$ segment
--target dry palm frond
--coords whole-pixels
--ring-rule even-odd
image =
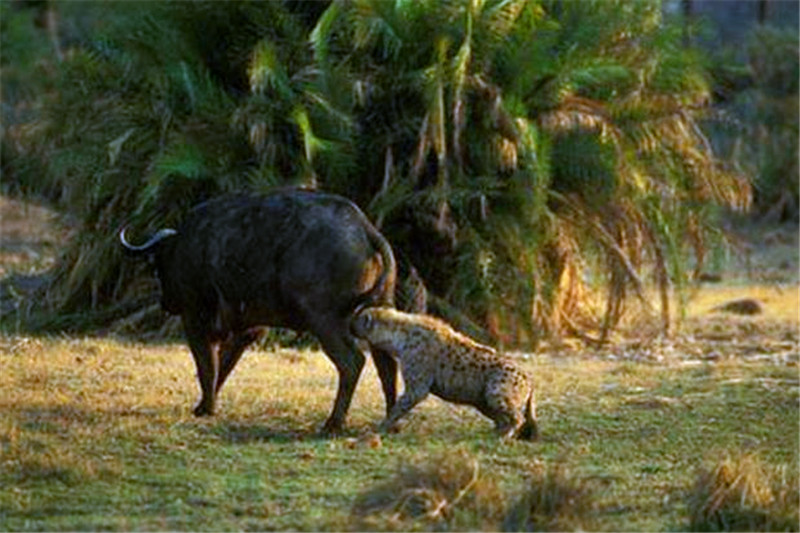
[[[469,73],[470,63],[472,59],[472,32],[474,15],[473,11],[477,8],[477,3],[472,3],[465,11],[465,21],[466,31],[462,42],[453,60],[453,93],[452,116],[453,123],[452,140],[453,152],[459,173],[463,171],[464,161],[464,150],[462,144],[462,133],[466,123],[466,114],[465,87]]]
[[[463,450],[439,454],[414,463],[400,465],[394,479],[363,493],[354,504],[353,513],[367,525],[382,523],[401,525],[420,521],[424,523],[453,523],[458,512],[479,512],[483,520],[494,518],[501,512],[502,498],[495,484],[482,473],[477,459]]]
[[[752,454],[737,456],[727,455],[710,468],[701,468],[690,496],[689,505],[691,529],[701,531],[797,531],[800,524],[798,482],[797,473],[787,476],[786,470],[776,470],[765,465]]]
[[[628,201],[607,205],[599,209],[587,205],[574,195],[556,195],[560,206],[559,213],[560,231],[571,252],[568,256],[570,263],[579,264],[587,260],[585,249],[578,244],[583,238],[566,237],[576,232],[588,233],[603,252],[604,262],[596,263],[594,268],[602,266],[606,273],[606,291],[603,308],[596,316],[602,316],[598,324],[587,311],[591,308],[592,291],[586,286],[585,280],[573,275],[570,287],[573,297],[559,300],[558,311],[568,331],[591,343],[605,343],[627,312],[628,288],[632,288],[639,305],[639,315],[650,320],[656,315],[656,308],[651,302],[644,276],[648,269],[652,269],[661,299],[660,312],[662,333],[668,333],[670,326],[670,302],[673,286],[671,275],[675,274],[667,259],[661,237],[653,229],[653,224],[634,202]],[[599,336],[594,338],[585,328],[598,330]],[[576,306],[575,301],[581,301],[582,306]],[[587,326],[580,329],[579,322]]]
[[[553,133],[566,132],[578,130],[598,131],[602,139],[618,142],[622,134],[618,127],[613,121],[607,110],[607,106],[602,102],[570,95],[564,98],[557,109],[542,115],[539,119],[540,126]]]
[[[752,200],[752,193],[748,181],[740,174],[725,170],[716,158],[708,140],[698,125],[694,109],[675,96],[654,94],[645,97],[638,90],[635,97],[628,98],[613,107],[613,115],[619,119],[626,119],[627,115],[634,113],[643,117],[625,131],[627,136],[618,138],[632,144],[631,149],[636,153],[645,155],[652,154],[657,162],[648,169],[652,180],[661,176],[666,182],[661,185],[671,189],[671,193],[694,201],[719,203],[741,210],[748,208]],[[676,187],[667,183],[672,179],[660,169],[673,167],[689,178],[688,188]]]
[[[592,233],[595,238],[610,254],[634,286],[637,296],[645,302],[647,299],[644,288],[644,284],[639,275],[636,267],[631,260],[630,250],[625,246],[620,237],[614,237],[612,228],[617,227],[614,216],[607,216],[612,207],[606,210],[606,217],[594,212],[573,196],[558,195],[557,197],[567,209],[561,216],[567,220],[573,225],[582,227]],[[620,213],[619,209],[616,213]]]
[[[415,182],[417,181],[422,173],[430,145],[430,138],[428,133],[429,125],[429,115],[425,114],[421,123],[421,125],[417,134],[417,140],[410,175],[411,179]]]

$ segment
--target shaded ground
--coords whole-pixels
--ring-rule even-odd
[[[16,200],[0,195],[0,316],[15,311],[47,283],[47,272],[55,265],[59,252],[60,246],[70,238],[70,230],[64,225],[60,224],[57,215],[44,207]]]
[[[59,245],[69,236],[69,232],[60,225],[55,214],[46,208],[0,196],[0,278],[16,275],[40,273],[53,265],[57,257]]]

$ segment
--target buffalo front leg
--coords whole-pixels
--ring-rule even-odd
[[[241,357],[247,347],[258,338],[260,332],[257,330],[249,330],[247,331],[235,333],[221,345],[219,349],[220,355],[220,366],[216,382],[216,391],[218,394],[226,380]]]
[[[329,330],[326,334],[317,335],[326,354],[336,366],[339,376],[338,390],[333,409],[323,428],[323,432],[330,433],[340,432],[343,427],[347,412],[349,408],[355,388],[365,363],[365,358],[356,345],[355,341],[345,333],[333,334]],[[339,332],[347,330],[336,328]]]
[[[205,416],[212,415],[214,411],[217,381],[219,373],[219,362],[217,350],[209,337],[205,328],[192,324],[185,324],[185,333],[197,367],[197,375],[201,390],[202,397],[194,410],[195,416]]]

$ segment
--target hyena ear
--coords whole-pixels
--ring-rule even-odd
[[[361,314],[361,318],[363,327],[365,331],[368,331],[372,329],[374,320],[373,319],[372,315],[370,313],[366,312]]]
[[[362,307],[356,310],[351,321],[351,331],[354,335],[358,336],[370,330],[372,326],[372,318],[370,314],[366,312],[366,308]]]

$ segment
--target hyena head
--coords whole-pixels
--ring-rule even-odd
[[[406,314],[389,307],[367,307],[356,313],[351,322],[351,331],[355,336],[367,341],[372,345],[379,348],[390,349],[394,348],[402,336],[400,325],[405,321]]]

